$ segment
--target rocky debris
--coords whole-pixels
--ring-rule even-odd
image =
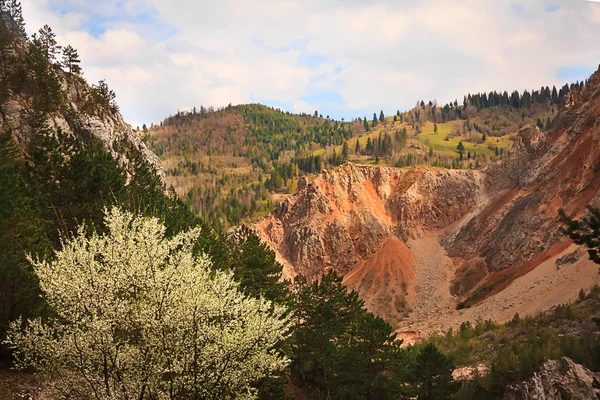
[[[470,380],[477,376],[481,377],[487,375],[489,372],[489,366],[480,363],[475,366],[469,366],[457,368],[452,372],[452,376],[455,381],[461,381]]]
[[[600,399],[600,374],[591,371],[578,364],[574,363],[571,359],[564,357],[557,360],[550,360],[545,362],[542,366],[539,372],[534,373],[533,377],[527,381],[507,387],[503,399],[506,400],[556,400],[579,399]]]
[[[513,148],[503,160],[484,167],[485,193],[489,200],[486,206],[465,225],[453,239],[444,241],[450,257],[460,257],[465,264],[483,259],[489,274],[484,278],[487,293],[500,290],[516,278],[533,269],[542,262],[566,249],[570,243],[561,233],[557,210],[563,208],[569,216],[578,218],[584,213],[586,206],[598,198],[600,187],[600,169],[591,167],[600,164],[600,126],[595,122],[600,114],[600,96],[591,93],[600,93],[600,71],[597,71],[584,89],[588,100],[577,101],[569,108],[563,108],[555,118],[552,130],[546,133],[531,125],[524,126],[518,133]],[[470,297],[470,293],[465,293],[464,298]],[[472,290],[478,290],[480,284]]]
[[[566,264],[572,264],[578,261],[585,253],[583,249],[579,248],[574,251],[563,256],[555,260],[555,262],[557,269]]]

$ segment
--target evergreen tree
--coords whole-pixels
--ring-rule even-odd
[[[285,302],[286,288],[286,282],[281,282],[282,265],[276,261],[275,253],[252,231],[247,226],[242,225],[231,234],[228,239],[231,262],[231,269],[233,270],[235,280],[240,283],[240,287],[246,294],[256,298],[264,297],[269,300],[279,303]]]
[[[364,128],[367,133],[369,130],[369,126],[366,116],[363,121],[364,121]]]
[[[581,220],[574,220],[567,216],[564,210],[559,210],[559,215],[564,225],[562,232],[577,244],[585,246],[587,248],[590,259],[597,264],[600,264],[600,210],[596,208],[588,206],[586,213]]]
[[[544,129],[544,125],[542,121],[541,122],[541,118],[538,117],[537,122],[536,124],[539,129],[542,130]]]
[[[465,150],[465,148],[462,142],[463,141],[459,141],[459,144],[457,145],[457,149],[459,153],[463,153]]]
[[[14,23],[15,28],[16,26],[17,33],[23,37],[26,37],[25,24],[24,19],[22,13],[22,7],[20,1],[16,0],[0,0],[0,11],[8,14]],[[12,24],[8,24],[8,29],[11,30],[13,26]],[[13,34],[16,32],[11,32],[9,33]]]
[[[438,128],[437,123],[434,123],[434,132],[437,136],[438,130]]]
[[[116,102],[116,95],[114,91],[110,89],[104,80],[100,80],[97,85],[92,85],[92,93],[96,104],[105,109],[112,112],[118,112],[118,106]]]
[[[385,121],[385,117],[383,112],[382,110],[380,111],[379,120],[380,122],[384,122]]]
[[[373,127],[377,126],[378,122],[377,116],[375,112],[373,116],[372,125]]]
[[[434,344],[429,343],[418,354],[414,363],[411,368],[411,381],[414,386],[415,392],[419,400],[435,400],[450,399],[457,389],[452,376],[454,366],[448,358],[438,351]]]
[[[547,119],[545,127],[545,130],[548,131],[551,129],[552,123],[550,116],[548,116]]]
[[[42,51],[45,56],[46,62],[52,63],[56,60],[56,56],[58,52],[61,48],[57,43],[55,34],[52,30],[48,25],[44,25],[38,32],[38,36],[34,37],[38,39],[41,46]]]
[[[342,157],[344,161],[346,161],[348,160],[349,152],[348,143],[345,141],[344,140],[342,151]]]
[[[403,388],[403,382],[397,381],[401,374],[394,373],[396,369],[404,367],[400,343],[394,343],[395,335],[389,324],[365,310],[363,302],[355,291],[350,292],[342,283],[342,278],[331,270],[319,280],[309,282],[304,276],[297,276],[293,287],[292,304],[294,312],[295,328],[291,338],[292,358],[291,371],[292,379],[301,386],[308,386],[319,395],[333,399],[357,399],[382,400],[394,398]]]
[[[360,143],[358,138],[356,141],[355,152],[355,154],[360,154]]]
[[[81,61],[80,61],[78,53],[76,49],[69,45],[63,49],[63,58],[62,63],[63,67],[68,69],[69,73],[77,75],[81,74],[81,68],[79,65]]]

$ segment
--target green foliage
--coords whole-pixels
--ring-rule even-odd
[[[236,281],[240,283],[240,287],[246,294],[257,298],[262,297],[275,302],[283,302],[287,294],[286,289],[288,283],[280,281],[282,269],[282,265],[276,261],[275,254],[259,237],[246,226],[242,225],[233,232],[228,238],[230,259],[230,267],[233,271]]]
[[[589,256],[591,260],[600,265],[600,257],[599,253],[600,249],[600,210],[592,207],[587,207],[587,213],[582,220],[574,220],[568,217],[562,208],[559,212],[561,220],[565,226],[562,230],[565,235],[566,235],[577,244],[587,247]]]
[[[291,367],[292,379],[319,398],[346,399],[383,399],[392,398],[403,390],[402,384],[396,378],[396,369],[402,366],[404,354],[400,349],[400,343],[394,341],[395,337],[390,326],[386,322],[366,311],[356,292],[349,292],[342,283],[342,279],[331,270],[318,281],[310,282],[303,276],[296,277],[292,292],[292,307],[294,311],[295,328],[291,338],[292,354],[292,363]]]
[[[28,318],[40,312],[43,303],[39,295],[39,288],[30,266],[26,259],[26,253],[47,254],[51,247],[46,235],[51,224],[42,215],[43,205],[35,196],[35,188],[28,179],[27,169],[20,150],[14,142],[10,132],[0,133],[0,338],[8,327],[8,323],[20,316]]]
[[[453,380],[452,373],[454,369],[454,364],[431,343],[424,346],[416,357],[415,363],[411,365],[410,376],[411,382],[413,383],[416,394],[419,400],[435,400],[450,399],[452,395],[456,392],[456,385]]]
[[[463,323],[457,332],[450,331],[445,335],[436,335],[429,338],[427,343],[431,343],[454,360],[458,366],[474,366],[481,363],[489,366],[489,373],[484,376],[478,376],[471,382],[464,383],[456,398],[465,399],[488,399],[501,398],[506,385],[528,379],[545,360],[568,357],[594,371],[600,370],[600,330],[595,318],[600,308],[600,290],[596,287],[581,296],[576,302],[559,306],[553,310],[533,317],[521,318],[517,313],[509,323],[501,325],[488,321],[479,320],[475,324]]]

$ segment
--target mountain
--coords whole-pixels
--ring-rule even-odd
[[[302,179],[299,193],[283,201],[272,214],[252,225],[258,234],[275,250],[287,276],[302,274],[314,279],[331,268],[343,275],[345,283],[358,291],[371,311],[383,316],[407,336],[458,326],[462,322],[479,318],[509,319],[516,313],[529,314],[569,300],[583,287],[587,288],[600,281],[594,265],[560,231],[559,208],[574,218],[582,216],[587,205],[597,206],[600,187],[600,128],[596,122],[600,113],[600,74],[598,70],[585,86],[571,90],[548,132],[528,123],[515,134],[512,148],[502,159],[491,162],[481,169],[445,169],[421,166],[397,169],[347,164],[323,172],[309,183]],[[573,264],[561,269],[554,268],[563,258]]]
[[[298,179],[303,176],[313,177],[325,168],[330,169],[350,160],[353,164],[398,167],[420,165],[447,168],[480,168],[492,160],[498,160],[511,148],[515,133],[525,124],[532,123],[544,130],[549,129],[560,103],[570,88],[566,84],[560,91],[546,87],[531,91],[507,93],[492,92],[465,96],[462,106],[455,102],[442,106],[432,102],[422,102],[413,109],[387,116],[380,112],[371,118],[360,117],[348,122],[332,120],[319,114],[293,114],[257,104],[230,106],[218,110],[202,108],[179,112],[160,123],[140,130],[149,146],[163,161],[167,181],[191,208],[225,230],[232,226],[254,221],[267,214],[286,196],[297,192]]]

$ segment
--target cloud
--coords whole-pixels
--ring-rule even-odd
[[[125,117],[134,124],[156,122],[179,110],[201,105],[221,106],[258,100],[296,112],[318,112],[348,119],[383,110],[387,113],[409,108],[418,100],[436,99],[441,103],[459,98],[467,92],[537,88],[542,85],[563,84],[559,70],[565,67],[578,67],[570,71],[589,71],[600,63],[600,52],[595,45],[600,34],[600,5],[590,2],[563,0],[515,0],[511,2],[488,0],[466,0],[460,3],[439,0],[394,2],[390,0],[364,2],[355,0],[333,0],[326,2],[311,0],[254,1],[224,0],[217,2],[182,0],[30,0],[22,5],[31,33],[46,22],[54,28],[63,44],[70,43],[79,49],[86,77],[90,81],[105,79],[115,91]]]

